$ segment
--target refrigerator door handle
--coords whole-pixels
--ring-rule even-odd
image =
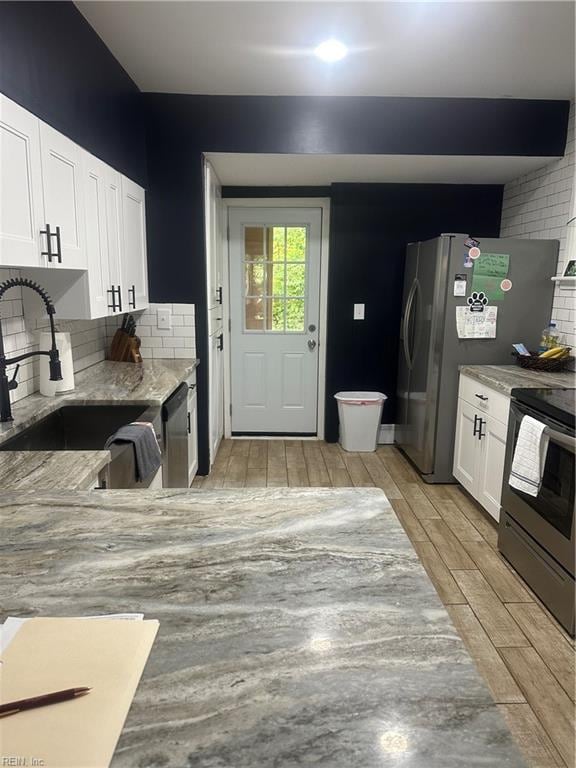
[[[413,304],[414,297],[417,286],[417,281],[415,278],[412,285],[407,299],[402,331],[403,345],[406,362],[409,370],[412,370],[412,360],[410,353],[408,342],[408,330]]]
[[[420,345],[422,335],[421,328],[421,322],[416,325],[414,330],[413,343],[411,353],[411,366],[414,362]],[[415,280],[415,288],[414,295],[416,299],[415,309],[417,313],[417,317],[422,315],[422,295],[420,284],[417,278]]]

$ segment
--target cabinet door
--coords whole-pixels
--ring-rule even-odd
[[[44,238],[40,236],[40,230],[44,228],[39,126],[38,119],[10,100],[0,95],[0,266],[27,267],[41,266],[41,253],[44,248]]]
[[[189,470],[188,479],[188,485],[190,486],[196,474],[198,467],[198,446],[197,423],[197,396],[195,384],[191,384],[189,389],[188,398],[188,466]]]
[[[481,428],[480,453],[478,475],[478,484],[476,498],[489,513],[498,521],[500,515],[501,493],[504,469],[507,433],[506,425],[491,417],[484,417]]]
[[[224,214],[221,195],[221,187],[217,177],[210,163],[206,162],[204,167],[205,171],[205,225],[207,272],[207,294],[208,308],[217,307],[221,302],[222,282],[223,278],[222,271],[222,263],[223,249],[222,244],[223,218]],[[210,327],[209,332],[213,333],[216,328]]]
[[[123,249],[122,254],[122,301],[125,310],[139,310],[148,307],[148,291],[145,214],[145,193],[143,189],[125,177],[122,178]]]
[[[123,216],[122,193],[122,175],[107,165],[106,180],[106,204],[108,247],[108,265],[109,277],[111,285],[120,289],[121,303],[123,305],[122,292],[122,270],[123,248]],[[122,311],[123,307],[119,306],[117,311]]]
[[[473,407],[463,400],[459,398],[456,427],[453,472],[454,476],[470,494],[476,495],[477,468],[480,449],[478,434],[474,435],[475,420],[477,413]]]
[[[45,221],[50,227],[53,233],[60,227],[60,235],[51,238],[51,249],[54,255],[45,257],[42,266],[56,267],[67,269],[87,269],[83,170],[82,166],[83,152],[74,142],[40,121],[40,139]]]
[[[210,347],[209,351],[210,361],[210,459],[212,465],[215,460],[224,430],[224,379],[223,352],[221,348],[222,327],[210,339]]]
[[[112,304],[111,283],[109,267],[107,219],[106,203],[107,173],[108,167],[101,161],[86,152],[84,156],[85,171],[86,231],[87,237],[86,246],[88,262],[88,297],[91,318],[104,317],[113,311],[108,307]]]

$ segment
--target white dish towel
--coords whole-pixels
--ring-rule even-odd
[[[524,416],[521,423],[515,448],[509,480],[509,485],[514,488],[534,497],[538,495],[540,489],[547,453],[549,438],[545,431],[547,427],[537,420],[529,416]]]

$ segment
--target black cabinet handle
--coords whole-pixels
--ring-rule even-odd
[[[52,232],[49,224],[46,224],[45,230],[40,230],[40,234],[46,235],[47,245],[47,250],[40,253],[48,257],[48,262],[51,263],[53,258],[57,258],[59,263],[62,263],[61,244],[61,233],[59,225],[56,227],[56,231]],[[56,237],[56,251],[52,251],[52,238]]]
[[[221,285],[217,290],[218,303],[221,304],[222,304],[223,300],[223,290]]]
[[[487,401],[489,399],[487,396],[480,394],[476,393],[475,396],[477,398],[483,401]]]
[[[57,258],[59,263],[62,263],[61,240],[61,233],[60,228],[58,225],[56,228],[56,234],[55,232],[57,250],[53,255]]]
[[[108,303],[108,308],[115,312],[117,308],[116,305],[116,289],[113,285],[111,288],[107,290],[107,294],[112,296],[111,297],[112,303]]]
[[[223,334],[220,334],[218,337],[218,345],[217,349],[220,351],[224,350],[223,349]]]
[[[51,262],[53,254],[51,248],[51,238],[53,235],[49,224],[45,224],[46,228],[44,230],[40,230],[40,234],[46,236],[46,244],[47,250],[41,252],[41,255],[44,255],[48,257],[48,262]]]
[[[191,432],[191,416],[189,411],[187,414],[187,429],[189,435]]]
[[[479,426],[478,437],[480,441],[483,437],[485,437],[485,433],[482,432],[482,429],[486,422],[482,419],[480,417],[479,422]]]
[[[475,437],[477,433],[477,422],[479,421],[479,417],[475,414],[474,418],[473,437]]]
[[[132,285],[128,290],[129,308],[134,309],[136,309],[135,288],[135,285]],[[132,297],[130,297],[130,294],[132,294]]]
[[[122,302],[121,285],[118,285],[116,289],[118,294],[118,309],[121,313],[123,311],[122,308]]]

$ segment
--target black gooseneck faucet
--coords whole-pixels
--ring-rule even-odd
[[[17,376],[20,362],[33,356],[44,355],[49,356],[50,380],[55,381],[62,380],[61,366],[58,349],[56,345],[54,319],[55,309],[47,293],[37,284],[29,279],[21,278],[12,278],[0,283],[0,301],[6,291],[19,286],[32,289],[42,298],[49,318],[52,344],[50,350],[25,353],[8,359],[5,354],[2,330],[1,317],[0,321],[0,422],[8,422],[13,420],[10,399],[10,391],[18,387]],[[17,364],[13,377],[9,381],[6,372],[7,366]]]

